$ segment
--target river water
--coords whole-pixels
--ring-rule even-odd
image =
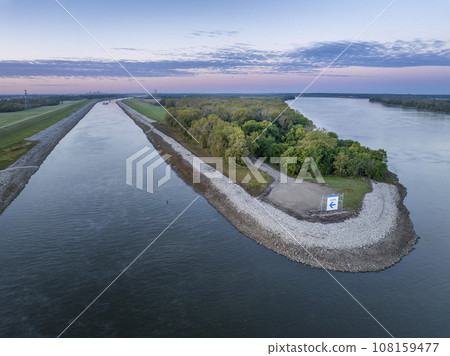
[[[0,217],[0,336],[56,337],[198,194],[173,173],[170,180],[150,194],[125,184],[125,159],[144,146],[151,146],[142,132],[116,105],[97,105],[54,149],[22,192]],[[310,268],[290,261],[258,245],[235,230],[204,198],[200,197],[63,335],[70,337],[160,337],[166,336],[251,337],[384,337],[389,335],[324,271]],[[450,175],[450,116],[386,107],[363,100],[302,98],[295,106],[316,123],[347,138],[357,139],[363,144],[388,150],[390,167],[408,189],[406,203],[420,239],[415,250],[398,264],[382,272],[356,274],[332,273],[390,333],[397,337],[449,336],[450,298],[450,235],[450,211],[448,179]]]

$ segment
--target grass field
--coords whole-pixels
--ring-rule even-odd
[[[58,105],[50,106],[43,106],[24,111],[0,113],[0,129],[1,129],[9,125],[15,124],[19,122],[29,120],[34,118],[34,117],[49,113],[72,105],[80,101],[66,101],[63,103]]]
[[[371,183],[368,180],[360,178],[352,178],[332,176],[324,177],[326,185],[333,189],[338,193],[344,193],[344,207],[353,210],[357,210],[359,207],[365,194],[372,191]]]
[[[55,106],[38,108],[20,112],[8,113],[0,113],[0,169],[6,168],[13,163],[37,143],[25,141],[25,139],[45,129],[72,113],[78,110],[87,104],[90,100],[81,100],[83,101],[69,102]]]
[[[165,119],[166,111],[162,107],[158,105],[154,105],[150,103],[145,99],[138,99],[134,98],[136,99],[131,99],[123,100],[124,103],[140,113],[160,123],[165,123]]]

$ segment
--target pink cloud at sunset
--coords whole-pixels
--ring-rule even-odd
[[[426,89],[415,91],[419,93],[443,93],[447,91],[450,78],[450,67],[440,66],[423,66],[421,67],[389,68],[359,67],[335,68],[330,70],[316,82],[308,91],[313,92],[365,92],[369,93],[382,92],[397,93],[408,92],[408,88],[421,88],[421,83],[426,82]],[[315,77],[316,73],[309,74],[207,74],[190,76],[170,77],[136,77],[148,91],[152,92],[156,89],[160,92],[206,92],[210,93],[239,92],[245,93],[254,92],[301,92]],[[25,88],[31,94],[65,93],[84,93],[90,91],[113,92],[144,92],[139,84],[131,78],[123,77],[81,77],[34,76],[28,77],[1,78],[0,94],[21,94]]]

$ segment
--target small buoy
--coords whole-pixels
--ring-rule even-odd
[[[166,202],[168,205],[168,200]]]

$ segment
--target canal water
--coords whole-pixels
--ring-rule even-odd
[[[125,184],[125,159],[137,151],[150,144],[140,129],[115,105],[97,105],[54,149],[22,192],[0,217],[0,337],[55,337],[198,195],[174,173],[169,181],[150,194]],[[236,230],[201,196],[63,335],[69,337],[382,337],[389,336],[325,271],[294,263],[258,245]],[[374,148],[384,148],[388,151],[390,167],[408,189],[406,203],[420,239],[415,250],[398,264],[382,272],[356,274],[332,273],[372,314],[395,337],[449,336],[450,252],[450,189],[447,184],[450,173],[450,116],[386,107],[363,100],[304,98],[293,105],[320,126]],[[165,167],[158,167],[161,177]]]

